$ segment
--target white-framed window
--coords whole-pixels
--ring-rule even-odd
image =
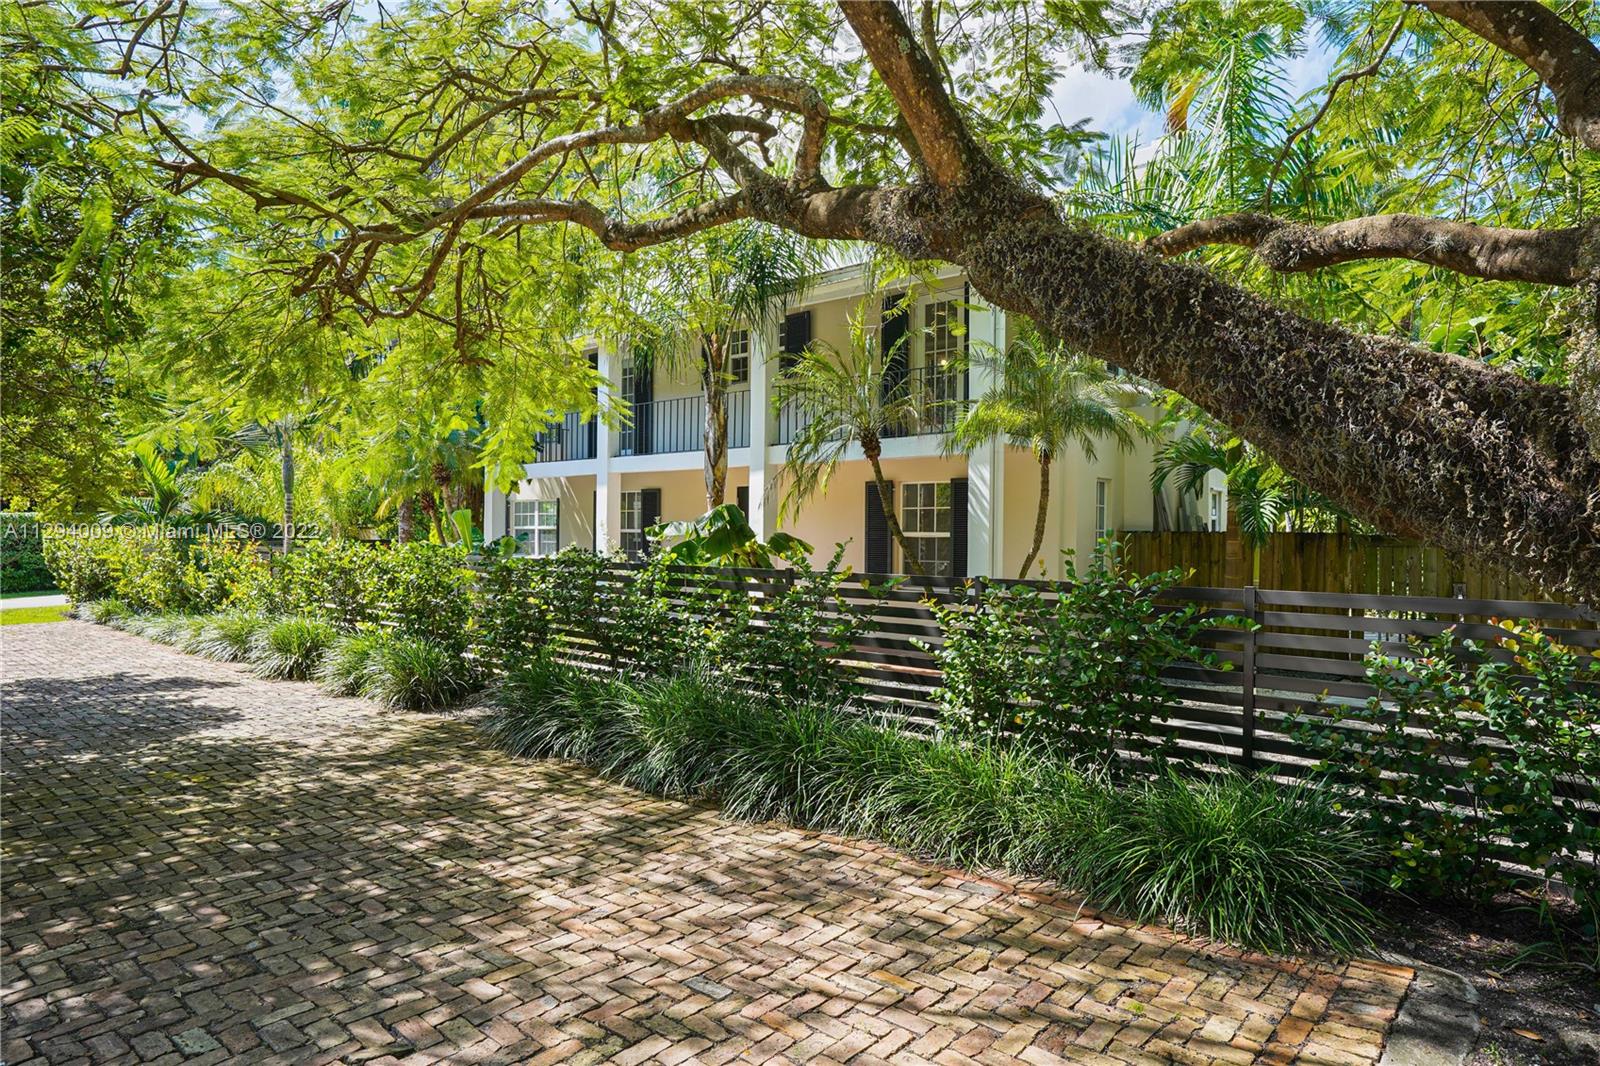
[[[952,496],[950,482],[904,483],[901,487],[900,523],[916,560],[929,576],[949,577],[953,572],[952,542],[951,538]]]
[[[1208,530],[1215,532],[1222,531],[1224,527],[1225,508],[1223,500],[1223,491],[1214,489],[1209,492]]]
[[[1111,498],[1111,481],[1107,479],[1097,479],[1095,489],[1094,514],[1094,535],[1097,543],[1112,533],[1110,504]]]
[[[643,494],[641,490],[623,490],[620,497],[620,518],[619,543],[623,553],[632,556],[645,554],[646,546],[643,522]]]
[[[931,300],[924,307],[924,363],[931,367],[943,367],[959,359],[965,349],[965,332],[962,303],[956,299]]]
[[[918,373],[927,375],[922,381],[923,401],[935,405],[945,405],[959,399],[960,372],[957,368],[965,352],[964,310],[960,301],[955,299],[932,300],[924,305],[923,362],[925,369]],[[932,420],[936,429],[948,424],[950,412],[941,406],[934,409]]]
[[[517,539],[519,553],[542,557],[556,554],[559,549],[558,500],[513,500],[512,505],[512,534]]]
[[[748,384],[750,377],[750,335],[748,330],[733,330],[728,335],[726,352],[728,373],[732,384]]]

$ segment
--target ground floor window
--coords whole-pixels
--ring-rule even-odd
[[[952,501],[951,484],[947,482],[906,483],[902,485],[900,522],[915,559],[928,576],[947,577],[953,575],[953,563],[951,529]]]
[[[1209,503],[1208,526],[1211,531],[1215,532],[1222,531],[1225,509],[1223,501],[1223,493],[1219,490],[1211,490],[1209,494]]]
[[[513,500],[512,505],[512,532],[518,543],[518,552],[542,557],[556,554],[559,549],[558,517],[559,513],[558,501],[552,500]]]
[[[639,490],[626,490],[621,493],[619,543],[623,552],[630,556],[642,556],[646,549],[643,521],[643,492]]]

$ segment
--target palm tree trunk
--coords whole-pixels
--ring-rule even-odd
[[[1040,475],[1039,498],[1031,548],[1020,569],[1019,579],[1026,579],[1033,564],[1040,552],[1045,531],[1050,493],[1050,476],[1052,457],[1048,451],[1041,451],[1038,456],[1040,465]]]
[[[283,495],[283,508],[281,538],[282,549],[286,554],[291,548],[294,517],[294,489],[295,471],[292,434],[288,423],[284,423],[280,425],[281,472]]]
[[[863,450],[870,464],[887,525],[892,538],[899,547],[908,572],[917,576],[926,576],[926,572],[915,556],[898,520],[891,491],[881,469],[878,444],[875,440],[870,443],[863,439]]]
[[[400,543],[408,542],[414,537],[414,500],[412,495],[408,492],[399,502],[396,513],[396,538]]]
[[[724,352],[720,337],[705,334],[702,370],[705,398],[704,442],[706,499],[708,511],[722,504],[725,498],[728,456],[727,439],[727,399],[724,375]]]

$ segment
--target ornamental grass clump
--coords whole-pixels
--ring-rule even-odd
[[[133,608],[124,601],[113,597],[86,602],[73,608],[73,612],[79,617],[97,624],[113,626],[134,613]]]
[[[337,638],[336,631],[323,621],[306,617],[292,617],[271,622],[254,635],[251,641],[249,659],[258,675],[268,679],[305,680],[313,676],[328,649]]]
[[[517,755],[580,761],[604,776],[659,795],[717,802],[731,818],[771,820],[874,838],[948,865],[1049,877],[1140,920],[1166,921],[1205,935],[1272,950],[1317,946],[1346,950],[1368,942],[1372,917],[1358,900],[1372,856],[1362,837],[1313,789],[1231,774],[1202,778],[1172,776],[1147,785],[1121,785],[1102,769],[1082,769],[1042,748],[912,735],[891,721],[866,718],[813,703],[769,703],[703,669],[672,677],[594,676],[546,657],[535,657],[504,676],[491,695],[499,710],[484,725],[493,742]]]
[[[1376,920],[1357,897],[1368,885],[1376,857],[1367,837],[1333,810],[1325,794],[1309,784],[1281,784],[1266,777],[1221,772],[1205,778],[1171,776],[1119,790],[1124,809],[1099,832],[1082,840],[1083,858],[1074,864],[1080,881],[1105,905],[1138,920],[1167,922],[1199,935],[1278,952],[1328,946],[1345,952],[1368,943]]]
[[[385,642],[383,633],[363,632],[339,637],[329,648],[317,669],[316,680],[331,694],[341,696],[359,696],[366,687],[376,654]]]
[[[394,708],[409,710],[436,710],[458,702],[474,689],[472,667],[457,654],[423,638],[385,635],[372,646],[367,655],[365,672],[359,693]]]
[[[270,624],[270,620],[263,615],[247,612],[226,612],[206,617],[197,634],[187,643],[185,650],[219,662],[243,662],[249,660],[252,646],[258,634]]]

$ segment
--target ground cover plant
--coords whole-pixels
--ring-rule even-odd
[[[771,820],[874,838],[969,870],[1001,867],[1079,888],[1136,919],[1168,922],[1203,935],[1279,951],[1312,946],[1350,951],[1368,942],[1375,922],[1361,901],[1368,844],[1332,810],[1327,797],[1308,788],[1284,790],[1266,778],[1228,773],[1211,778],[1166,776],[1131,788],[1038,750],[906,734],[892,720],[852,715],[819,703],[766,701],[704,669],[660,677],[593,676],[548,657],[539,657],[510,673],[494,691],[498,710],[485,726],[493,741],[516,755],[579,761],[618,781],[659,795],[716,802],[733,818]]]
[[[943,672],[938,728],[914,730],[896,708],[873,700],[846,659],[858,638],[876,639],[870,601],[842,596],[843,570],[744,577],[663,563],[627,564],[572,549],[550,558],[498,557],[472,583],[456,553],[358,547],[319,550],[318,561],[263,568],[232,587],[247,591],[207,614],[152,610],[151,569],[107,568],[112,596],[78,606],[81,615],[224,661],[247,662],[265,676],[314,679],[334,694],[367,696],[398,708],[433,711],[460,702],[485,683],[493,684],[492,738],[519,756],[569,758],[650,793],[717,802],[731,817],[779,820],[877,839],[949,864],[1052,878],[1126,914],[1273,950],[1318,946],[1349,950],[1367,942],[1377,924],[1367,906],[1376,891],[1449,891],[1508,884],[1502,858],[1559,878],[1582,896],[1593,885],[1594,835],[1565,782],[1595,778],[1594,656],[1564,648],[1530,627],[1509,626],[1487,657],[1445,640],[1396,657],[1374,649],[1365,666],[1379,698],[1303,722],[1301,737],[1328,775],[1297,786],[1182,761],[1160,739],[1169,665],[1206,662],[1201,617],[1156,602],[1176,575],[1130,576],[1109,549],[1062,584],[977,586],[955,605],[930,603],[944,639],[929,649]],[[454,590],[451,639],[434,633],[428,604]],[[1583,945],[1560,944],[1562,958],[1585,957]],[[159,571],[183,584],[183,566]],[[1340,715],[1366,730],[1338,729]]]

